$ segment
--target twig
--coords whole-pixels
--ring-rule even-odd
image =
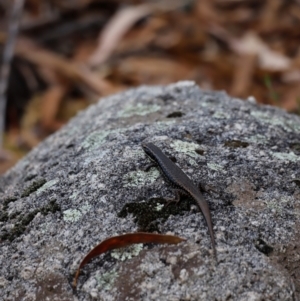
[[[94,73],[85,65],[80,65],[38,45],[33,41],[27,38],[19,37],[17,43],[15,51],[16,55],[21,57],[34,64],[52,69],[66,78],[71,80],[79,85],[83,85],[89,88],[90,91],[96,93],[97,98],[101,95],[108,93],[112,89],[110,84],[106,81],[104,79],[100,78]]]
[[[5,124],[6,96],[6,93],[9,79],[10,67],[14,52],[15,41],[17,36],[19,27],[19,23],[21,16],[25,0],[15,0],[13,5],[8,27],[8,32],[6,44],[3,51],[3,61],[2,66],[0,72],[0,151],[3,146],[3,136]]]

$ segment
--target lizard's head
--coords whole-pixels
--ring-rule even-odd
[[[155,159],[154,152],[155,152],[157,148],[158,149],[154,144],[150,143],[143,142],[142,145],[142,147],[145,152],[151,159]]]

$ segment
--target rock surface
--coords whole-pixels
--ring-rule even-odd
[[[232,98],[223,93],[201,91],[193,82],[181,82],[165,87],[142,87],[103,99],[97,104],[80,113],[62,129],[43,142],[0,179],[0,300],[60,300],[171,300],[297,300],[300,292],[300,124],[300,118],[273,107],[256,105],[253,100],[244,101]],[[211,209],[217,247],[218,263],[213,260],[210,238],[204,218],[192,200],[184,199],[177,205],[163,206],[165,197],[170,197],[174,194],[155,167],[147,172],[143,169],[149,162],[140,145],[143,140],[154,143],[167,154],[175,157],[177,163],[195,183],[200,181],[205,190],[204,195]],[[139,230],[173,234],[186,238],[186,242],[175,245],[136,245],[101,255],[84,267],[79,278],[77,291],[73,291],[71,283],[82,257],[95,245],[109,237]]]

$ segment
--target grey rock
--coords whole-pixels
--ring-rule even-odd
[[[142,87],[103,99],[79,114],[63,128],[43,142],[0,179],[0,300],[69,300],[241,300],[297,300],[300,290],[300,238],[300,118],[274,107],[257,105],[254,101],[245,101],[230,97],[224,92],[204,92],[192,82],[180,82],[166,87]],[[200,182],[205,189],[204,196],[210,205],[216,240],[218,261],[213,259],[210,239],[204,218],[192,200],[184,199],[177,205],[172,204],[165,209],[163,198],[172,196],[173,192],[155,167],[145,173],[144,168],[149,162],[140,145],[143,140],[155,143],[167,154],[175,157],[178,164],[195,183]],[[77,291],[73,290],[71,284],[80,261],[91,248],[106,238],[139,230],[173,234],[183,237],[187,240],[177,245],[135,245],[99,256],[83,268],[78,281]]]

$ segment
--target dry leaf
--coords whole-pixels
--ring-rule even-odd
[[[92,249],[84,258],[81,262],[77,271],[74,279],[73,286],[76,287],[78,278],[80,271],[80,269],[92,259],[97,256],[107,251],[128,246],[128,245],[142,243],[149,243],[172,244],[178,244],[186,239],[181,238],[177,236],[147,233],[141,232],[135,233],[130,233],[122,235],[109,238],[103,241]]]
[[[253,32],[247,32],[242,39],[232,41],[231,46],[236,53],[242,54],[257,55],[258,57],[259,66],[263,69],[273,71],[285,71],[290,67],[291,61],[290,59],[283,55],[270,49],[267,44],[263,42],[261,38],[260,38]]]
[[[99,44],[96,50],[91,56],[88,63],[92,66],[96,66],[104,62],[110,55],[126,32],[140,19],[148,15],[152,10],[152,6],[148,5],[139,5],[125,8],[118,11],[108,23],[102,32],[99,40]]]

